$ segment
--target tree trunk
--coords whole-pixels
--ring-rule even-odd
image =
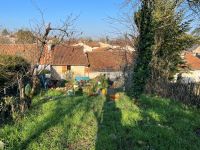
[[[37,76],[35,75],[33,75],[32,84],[32,88],[30,94],[30,98],[32,98],[34,96],[37,85]]]
[[[32,71],[32,87],[30,95],[30,99],[31,98],[34,96],[37,85],[37,79],[38,71],[37,73],[38,66],[37,65],[35,66],[34,67]],[[40,48],[40,52],[39,56],[37,60],[37,64],[41,64],[40,63],[42,56],[42,55],[44,51],[45,43],[42,43]]]
[[[25,90],[22,76],[20,74],[17,79],[18,81],[18,87],[20,95],[20,104],[19,102],[20,111],[22,114],[25,110]]]

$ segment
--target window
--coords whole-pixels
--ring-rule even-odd
[[[71,70],[71,66],[69,65],[67,65],[67,71],[70,71]]]

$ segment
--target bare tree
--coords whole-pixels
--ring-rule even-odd
[[[71,15],[73,14],[68,15],[64,21],[60,20],[60,25],[56,26],[54,26],[50,23],[52,22],[47,22],[44,18],[43,12],[42,12],[40,8],[36,6],[41,16],[41,20],[33,24],[35,25],[31,25],[31,30],[37,42],[37,53],[36,63],[33,67],[31,72],[32,78],[32,84],[31,97],[34,95],[37,84],[37,77],[41,72],[42,71],[38,71],[38,67],[41,62],[41,59],[45,57],[45,50],[47,46],[47,44],[51,43],[53,47],[54,46],[58,44],[61,44],[69,40],[74,36],[75,36],[77,32],[74,27],[74,24],[78,17],[76,16]],[[42,68],[44,69],[52,62],[45,62],[45,66]]]
[[[108,19],[107,20],[113,30],[112,34],[116,35],[121,38],[119,38],[121,42],[119,50],[120,54],[122,58],[122,63],[123,65],[121,66],[123,79],[124,81],[124,85],[123,85],[126,91],[128,91],[128,89],[131,89],[132,83],[132,72],[134,61],[135,53],[137,52],[133,51],[131,52],[129,48],[130,46],[134,51],[136,48],[137,42],[137,38],[139,33],[136,25],[134,21],[134,14],[135,10],[137,10],[139,4],[139,0],[132,1],[130,0],[125,1],[119,5],[120,7],[121,12],[116,16],[118,17],[108,17]]]

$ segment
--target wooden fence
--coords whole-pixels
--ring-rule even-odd
[[[155,94],[165,98],[168,98],[176,100],[181,101],[184,103],[192,105],[196,105],[196,106],[200,107],[200,83],[190,83],[186,84],[182,83],[174,83],[169,81],[163,80],[159,79],[161,80],[152,81],[154,80],[148,82],[148,83],[145,90],[146,90],[146,93],[151,94]]]

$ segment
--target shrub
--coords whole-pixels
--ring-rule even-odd
[[[14,56],[4,55],[0,55],[0,88],[2,88],[6,85],[9,85],[11,81],[16,81],[16,76],[19,72],[19,74],[23,74],[27,72],[28,72],[29,68],[30,68],[30,64],[24,59],[22,57]]]
[[[24,108],[28,105],[30,104],[29,100],[25,98],[25,99],[19,101],[19,97],[18,96],[20,95],[24,85],[28,82],[29,78],[28,73],[29,68],[30,70],[30,65],[26,60],[21,57],[17,56],[1,55],[0,56],[0,89],[1,93],[4,89],[6,89],[6,93],[0,95],[0,116],[1,120],[0,121],[3,122],[6,120],[13,119],[17,119],[20,108],[22,108],[22,110],[26,110]],[[17,81],[20,81],[20,85],[19,87],[19,82]],[[17,92],[20,91],[20,94]],[[19,78],[19,80],[16,79]],[[7,97],[2,97],[5,96]]]
[[[68,82],[65,80],[60,80],[58,81],[56,86],[59,87],[65,87],[65,84]]]
[[[3,122],[6,120],[12,119],[10,120],[16,120],[18,116],[19,112],[18,114],[19,106],[18,108],[19,99],[16,97],[5,97],[1,99],[0,102],[0,116]]]

